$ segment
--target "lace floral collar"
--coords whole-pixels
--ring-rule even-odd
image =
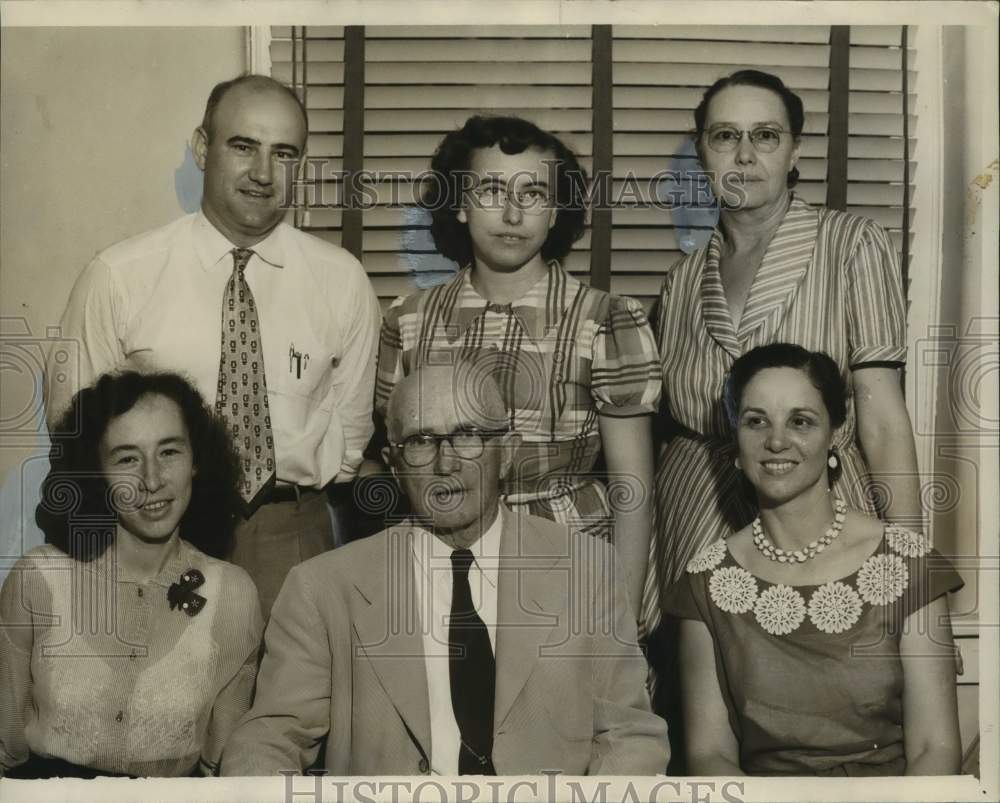
[[[752,612],[755,619],[766,632],[775,635],[785,635],[795,632],[807,618],[821,633],[836,634],[849,630],[860,618],[865,604],[882,607],[890,605],[903,595],[910,583],[910,574],[906,559],[923,557],[930,552],[930,546],[923,535],[895,525],[886,525],[879,548],[851,575],[819,585],[793,586],[772,583],[758,578],[736,563],[728,549],[725,540],[721,538],[700,551],[687,566],[687,572],[693,575],[711,571],[707,584],[710,597],[719,610],[738,615]]]

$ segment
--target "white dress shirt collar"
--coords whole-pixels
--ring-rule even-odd
[[[222,261],[230,271],[232,268],[232,259],[229,255],[237,246],[229,241],[208,219],[200,209],[193,218],[193,241],[195,250],[204,269],[209,272]],[[268,235],[265,239],[252,246],[255,255],[268,264],[281,269],[285,263],[284,249],[280,231],[281,227],[280,222]]]

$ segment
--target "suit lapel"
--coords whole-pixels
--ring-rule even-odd
[[[793,196],[789,209],[770,242],[753,282],[740,323],[738,334],[739,341],[745,349],[754,333],[763,328],[765,333],[763,338],[755,338],[759,342],[769,341],[792,302],[812,260],[818,226],[818,213],[804,202]]]
[[[501,538],[498,586],[498,619],[496,637],[496,691],[493,727],[498,728],[503,722],[539,660],[541,648],[558,622],[567,604],[568,572],[560,572],[553,580],[552,571],[561,566],[569,566],[565,540],[559,543],[544,532],[533,528],[527,519],[502,508],[503,526]]]
[[[384,570],[364,575],[355,581],[355,604],[354,626],[361,649],[370,662],[385,691],[408,728],[419,742],[428,757],[431,753],[431,735],[424,648],[415,585],[411,544],[412,531],[402,526],[388,530],[385,537]]]

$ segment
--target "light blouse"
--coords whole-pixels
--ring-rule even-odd
[[[215,773],[226,738],[251,703],[263,623],[256,588],[243,569],[208,556],[175,536],[172,552],[159,575],[143,583],[124,578],[115,562],[114,545],[92,562],[76,561],[49,544],[32,549],[13,567],[0,592],[0,774],[28,760],[29,752],[112,773],[164,777]],[[168,603],[168,589],[192,568],[201,571],[205,582],[193,591],[206,601],[194,616]]]

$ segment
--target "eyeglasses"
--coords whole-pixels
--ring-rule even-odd
[[[750,142],[757,151],[763,153],[770,153],[776,151],[782,142],[782,133],[789,133],[772,126],[757,126],[747,131],[730,125],[720,125],[710,128],[706,133],[707,143],[712,150],[722,153],[733,152],[742,140],[743,135],[747,134]]]
[[[420,467],[428,465],[437,458],[442,443],[448,441],[457,456],[466,459],[475,459],[482,455],[487,441],[505,434],[510,430],[506,428],[487,430],[474,427],[467,427],[447,434],[420,433],[409,436],[403,442],[391,442],[392,446],[401,452],[406,463],[412,467]]]
[[[549,211],[553,206],[548,194],[543,190],[535,188],[511,192],[501,186],[491,184],[474,188],[470,192],[479,208],[496,210],[503,209],[509,204],[524,213],[534,215],[539,215]]]

